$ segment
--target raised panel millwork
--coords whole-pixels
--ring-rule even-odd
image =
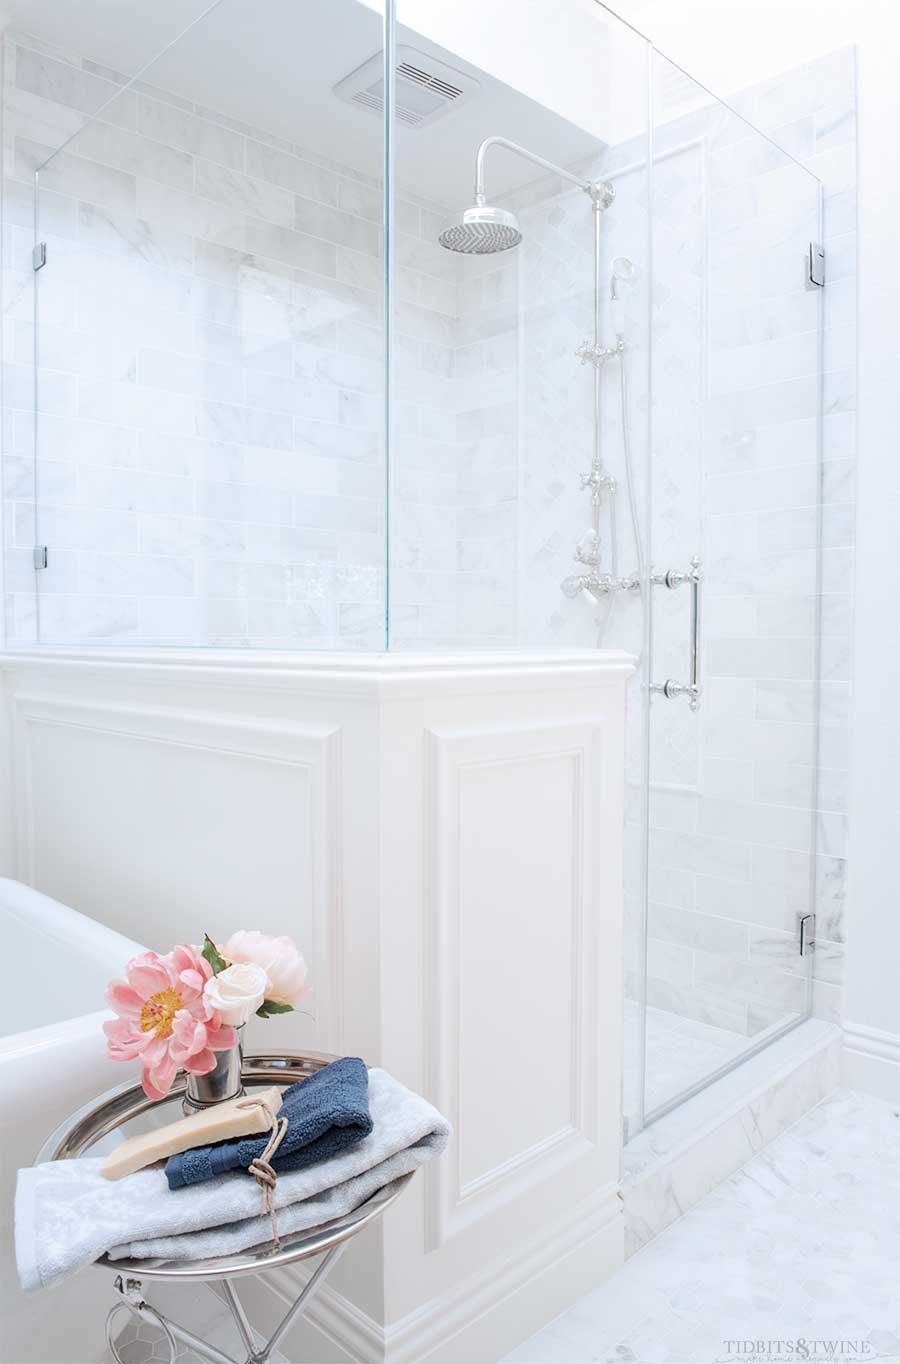
[[[250,1045],[302,1045],[339,1050],[342,984],[338,840],[339,729],[258,723],[248,718],[145,706],[90,702],[19,694],[14,701],[17,786],[18,874],[36,887],[158,950],[208,931],[225,935],[241,926],[291,933],[303,946],[315,985],[313,1020],[297,1014],[266,1024],[251,1023]]]
[[[314,1316],[321,1334],[288,1342],[298,1357],[316,1357],[324,1336],[361,1359],[498,1359],[623,1262],[623,1220],[617,1191],[621,1133],[623,725],[628,658],[598,651],[345,656],[91,649],[30,652],[1,664],[13,749],[17,875],[157,948],[207,927],[222,932],[243,922],[296,932],[310,957],[315,1027],[298,1015],[260,1023],[249,1047],[353,1050],[431,1098],[454,1122],[457,1135],[445,1155],[417,1177],[389,1217],[354,1243]]]
[[[598,1118],[596,1071],[596,951],[593,860],[598,850],[588,835],[600,771],[600,734],[597,726],[582,723],[478,731],[428,731],[426,895],[428,1073],[430,1094],[455,1125],[452,1153],[429,1172],[428,1242],[432,1249],[586,1154],[594,1143]]]

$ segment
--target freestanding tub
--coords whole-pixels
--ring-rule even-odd
[[[121,972],[127,960],[145,949],[128,938],[20,883],[0,878],[0,1158],[0,1359],[6,1364],[93,1364],[103,1358],[102,1322],[110,1286],[91,1270],[52,1293],[26,1297],[18,1290],[13,1249],[13,1198],[17,1168],[32,1161],[44,1138],[66,1115],[98,1093],[128,1079],[135,1068],[116,1066],[106,1058],[101,1024],[110,1015],[101,1007],[106,983]]]

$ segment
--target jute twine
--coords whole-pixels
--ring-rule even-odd
[[[269,1216],[271,1221],[273,1246],[276,1252],[282,1248],[278,1231],[277,1216],[273,1201],[273,1192],[277,1182],[277,1173],[271,1163],[288,1129],[288,1119],[284,1117],[279,1118],[266,1101],[262,1099],[247,1098],[236,1106],[241,1109],[258,1108],[262,1109],[270,1130],[270,1138],[265,1148],[259,1157],[255,1158],[249,1167],[249,1173],[254,1176],[261,1190],[262,1196],[263,1214]]]

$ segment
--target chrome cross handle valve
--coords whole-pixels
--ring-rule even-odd
[[[609,574],[601,574],[594,571],[588,574],[568,577],[560,585],[562,592],[572,600],[582,592],[586,592],[596,598],[603,597],[620,592],[640,592],[641,582],[637,576],[614,577]],[[585,557],[581,562],[590,562]],[[582,557],[576,554],[577,559]]]
[[[685,695],[689,697],[689,708],[694,712],[699,710],[702,696],[701,673],[701,608],[702,560],[697,556],[693,556],[688,571],[669,570],[663,574],[651,574],[651,582],[656,585],[674,589],[685,583],[689,584],[691,589],[690,632],[690,680],[686,683],[681,683],[669,678],[663,683],[650,683],[650,691],[670,699]]]
[[[697,711],[700,706],[702,694],[702,688],[697,685],[680,683],[668,678],[663,684],[650,683],[650,692],[660,694],[669,699],[673,699],[681,695],[689,695],[689,708],[693,711]]]
[[[617,485],[615,477],[602,471],[598,468],[593,468],[589,473],[581,476],[580,483],[582,490],[590,490],[594,491],[605,490],[611,492],[616,492]]]
[[[624,349],[624,344],[623,340],[618,340],[614,346],[608,347],[587,340],[575,350],[575,356],[580,360],[582,365],[590,363],[597,368],[601,368],[609,360],[621,354]]]

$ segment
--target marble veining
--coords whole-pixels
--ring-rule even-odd
[[[895,1271],[900,1251],[900,1113],[896,1106],[857,1092],[837,1090],[761,1151],[627,1263],[617,1275],[508,1356],[502,1364],[720,1364],[731,1360],[827,1359],[839,1364],[862,1359],[896,1359],[900,1353],[900,1306]],[[762,1349],[740,1356],[736,1342],[762,1342]]]
[[[749,1045],[746,1035],[649,1005],[646,1010],[646,1056],[645,1099],[646,1111],[651,1112],[735,1058]],[[633,1127],[637,1112],[641,1068],[644,1063],[640,1048],[639,1006],[630,1000],[626,1005],[624,1069],[625,1119]]]
[[[640,1132],[624,1149],[622,1194],[625,1210],[627,1254],[633,1254],[838,1086],[843,1035],[836,1025],[812,1018],[774,1042]]]

